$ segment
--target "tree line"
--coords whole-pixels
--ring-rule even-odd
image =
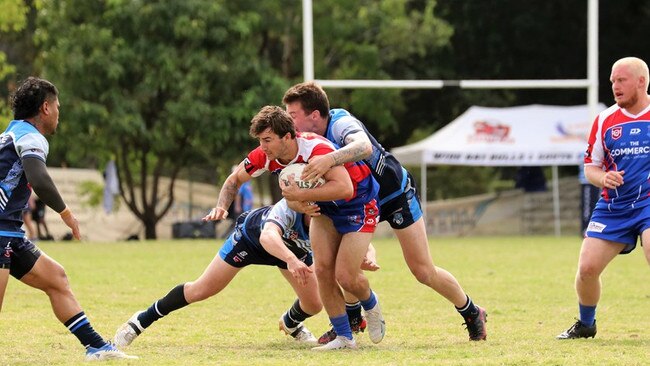
[[[144,224],[146,238],[156,237],[155,226],[173,204],[173,181],[191,171],[207,170],[209,183],[219,184],[233,165],[256,143],[248,135],[249,120],[263,104],[280,104],[283,93],[293,83],[302,81],[302,4],[294,0],[186,0],[182,1],[82,0],[0,0],[0,114],[5,124],[10,118],[7,97],[18,81],[30,75],[44,76],[60,87],[62,112],[59,136],[51,141],[49,164],[101,169],[111,158],[116,160],[124,202]],[[313,2],[315,76],[320,79],[529,79],[587,78],[587,1],[581,0],[520,1],[446,0],[321,0]],[[439,129],[472,105],[507,106],[535,103],[569,105],[586,103],[586,90],[466,90],[446,88],[439,90],[360,89],[327,89],[333,106],[351,109],[387,148],[415,141]],[[650,10],[650,1],[600,1],[599,101],[610,105],[609,68],[614,60],[631,54],[650,61],[641,39]],[[428,171],[443,187],[432,187],[428,197],[443,198],[486,191],[497,173],[508,176],[508,170],[441,167]],[[163,176],[171,178],[171,185],[160,184]]]

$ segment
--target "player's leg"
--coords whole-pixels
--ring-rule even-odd
[[[345,308],[343,295],[336,278],[336,261],[337,255],[341,242],[341,236],[337,231],[331,219],[326,216],[322,215],[311,218],[310,231],[310,237],[315,263],[316,276],[318,280],[319,294],[331,323],[339,336],[336,341],[326,345],[314,348],[314,350],[329,350],[345,348],[350,348],[354,349],[357,347],[353,338]]]
[[[9,269],[0,267],[0,310],[1,312],[5,292],[8,284],[9,274]]]
[[[58,320],[65,325],[72,334],[76,336],[79,341],[86,349],[86,360],[102,360],[118,358],[134,358],[123,353],[103,339],[93,328],[71,290],[67,276],[62,266],[46,254],[41,252],[28,241],[14,247],[14,255],[12,269],[14,276],[27,285],[41,290],[46,293],[49,298],[54,313]]]
[[[583,241],[580,253],[575,283],[576,292],[578,297],[580,318],[574,325],[556,337],[560,339],[587,338],[596,336],[596,326],[595,319],[596,307],[599,301],[601,293],[601,287],[600,276],[606,267],[624,248],[621,244],[597,238],[590,237],[586,237]]]
[[[320,312],[323,306],[320,298],[316,276],[313,272],[309,274],[305,285],[300,284],[291,274],[287,269],[280,269],[281,273],[292,287],[298,298],[293,304],[279,319],[279,329],[292,336],[297,341],[304,343],[313,344],[317,343],[316,339],[303,323],[306,319]]]
[[[128,321],[120,326],[116,332],[113,340],[115,344],[121,347],[127,346],[147,328],[154,322],[162,318],[172,312],[183,308],[192,303],[206,299],[218,293],[226,287],[241,269],[241,268],[234,267],[227,263],[217,254],[199,278],[194,281],[180,284],[173,288],[163,297],[153,303],[150,307],[145,310],[136,312]]]
[[[394,232],[399,240],[405,260],[411,272],[419,282],[431,288],[451,302],[465,321],[470,341],[485,340],[487,336],[486,319],[487,315],[486,311],[473,303],[472,299],[467,295],[453,275],[445,269],[434,265],[430,252],[424,221],[421,216],[410,225],[402,229],[394,228]]]
[[[650,229],[646,229],[642,232],[641,236],[641,240],[642,246],[647,263],[650,265]]]
[[[350,232],[343,235],[337,257],[336,270],[336,277],[343,289],[358,298],[365,312],[368,325],[368,331],[371,341],[378,343],[382,340],[385,334],[385,323],[381,311],[377,296],[371,289],[367,278],[359,269],[367,250],[373,234],[366,232]]]

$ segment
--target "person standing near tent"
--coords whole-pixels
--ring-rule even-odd
[[[389,222],[399,240],[403,254],[409,268],[418,281],[430,287],[450,301],[465,320],[470,341],[486,340],[486,311],[473,303],[452,274],[445,270],[434,265],[432,261],[422,212],[413,177],[397,160],[393,155],[386,151],[368,131],[362,123],[344,109],[330,109],[328,97],[324,90],[312,81],[295,85],[285,92],[283,99],[286,109],[299,131],[315,133],[325,137],[342,148],[321,156],[311,157],[303,175],[304,180],[314,180],[322,176],[331,168],[345,163],[363,161],[371,170],[373,175],[380,185],[379,202],[381,212],[380,220]]]
[[[648,66],[643,60],[633,57],[618,59],[613,65],[610,78],[615,104],[598,115],[592,126],[584,165],[585,175],[592,184],[602,188],[602,194],[593,212],[582,243],[575,282],[579,308],[579,319],[569,329],[558,335],[557,339],[593,338],[597,332],[595,313],[601,291],[600,275],[611,261],[619,254],[626,254],[635,249],[638,237],[640,237],[646,259],[650,265],[650,191],[648,183],[650,160],[647,152],[650,148],[647,132],[650,128],[650,97],[647,93],[649,78]]]

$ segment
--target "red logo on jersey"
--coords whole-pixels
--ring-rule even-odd
[[[615,140],[619,139],[622,135],[622,127],[613,127],[612,130],[611,135],[614,140]]]

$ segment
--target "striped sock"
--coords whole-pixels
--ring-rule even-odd
[[[466,304],[462,307],[455,307],[456,309],[464,319],[467,319],[475,317],[479,312],[478,308],[476,306],[468,295],[466,295],[467,299],[467,300]]]
[[[106,343],[100,335],[94,330],[83,311],[74,316],[64,323],[64,324],[72,334],[76,336],[82,345],[87,348],[89,347],[100,348],[106,345]]]

